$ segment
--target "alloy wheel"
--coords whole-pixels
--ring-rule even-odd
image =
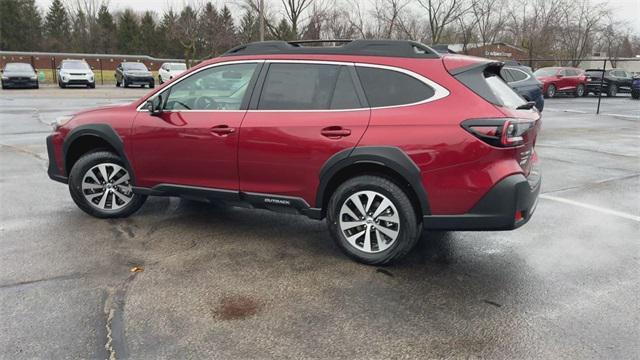
[[[397,240],[400,229],[400,219],[398,211],[396,207],[391,200],[379,192],[366,190],[357,192],[348,197],[343,203],[339,215],[339,226],[349,244],[359,250],[368,253],[377,253],[386,250]]]
[[[130,176],[127,170],[118,164],[110,163],[101,163],[90,168],[85,174],[82,181],[82,193],[86,200],[90,205],[103,211],[114,211],[122,208],[130,203],[133,198],[133,190],[130,181]]]

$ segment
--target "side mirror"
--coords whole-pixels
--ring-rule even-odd
[[[145,105],[145,107],[148,111],[151,116],[157,116],[163,113],[162,104],[163,104],[162,97],[158,96],[153,99],[147,101]]]

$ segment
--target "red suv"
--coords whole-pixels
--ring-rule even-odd
[[[328,226],[338,245],[351,257],[368,264],[385,264],[406,254],[418,240],[422,228],[445,230],[511,230],[528,222],[536,206],[541,181],[534,147],[541,119],[533,104],[525,102],[499,76],[502,64],[485,59],[453,55],[441,56],[422,44],[408,41],[356,40],[337,46],[307,46],[294,42],[264,42],[240,46],[215,59],[206,61],[131,104],[90,110],[60,119],[47,140],[50,178],[68,184],[72,198],[83,211],[100,218],[124,217],[140,208],[148,195],[173,196],[246,203],[258,208],[300,213],[314,219],[327,218]]]
[[[578,97],[586,96],[588,94],[586,91],[587,77],[582,69],[566,67],[547,67],[535,70],[534,75],[543,85],[543,95],[547,98],[553,98],[559,93],[564,93],[571,94]]]

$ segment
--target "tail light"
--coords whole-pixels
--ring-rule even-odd
[[[475,119],[467,120],[462,123],[463,128],[481,140],[493,146],[500,147],[514,147],[524,144],[524,135],[535,126],[535,121],[526,119],[520,119],[506,118],[504,119]]]

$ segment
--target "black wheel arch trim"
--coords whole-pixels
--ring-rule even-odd
[[[417,196],[421,209],[422,215],[430,215],[430,209],[427,192],[422,183],[421,174],[421,170],[405,152],[398,147],[388,146],[361,146],[340,151],[327,160],[320,171],[320,182],[316,194],[316,208],[322,209],[325,202],[326,193],[328,186],[335,175],[353,165],[369,163],[382,166],[390,169],[399,174],[408,184]]]
[[[115,130],[109,124],[89,124],[79,126],[70,131],[65,138],[63,144],[63,169],[66,170],[67,166],[68,151],[76,140],[82,137],[89,136],[97,137],[107,142],[116,152],[123,162],[130,175],[132,183],[135,184],[135,174],[124,149],[124,144],[121,138]]]

